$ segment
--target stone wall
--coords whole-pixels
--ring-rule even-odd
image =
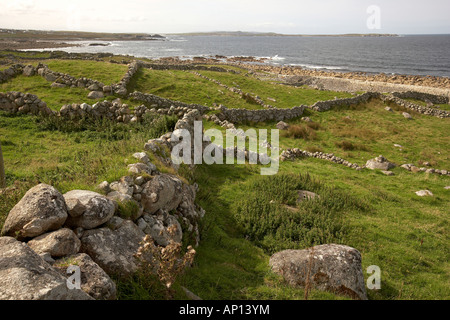
[[[244,109],[229,109],[223,106],[219,107],[220,112],[217,116],[221,121],[226,120],[233,123],[239,123],[248,121],[251,122],[279,121],[291,119],[299,117],[302,115],[306,106],[300,106],[294,107],[290,109],[281,109],[277,108],[265,109],[252,110]]]
[[[35,95],[28,93],[14,92],[0,93],[0,110],[12,113],[39,115],[47,116],[53,114],[53,111],[49,108],[46,103],[41,100]]]
[[[386,95],[376,92],[368,92],[352,98],[347,98],[316,102],[314,105],[307,107],[316,111],[323,112],[332,109],[333,107],[355,105],[366,103],[372,99],[379,99],[385,102],[389,102],[425,115],[435,116],[441,118],[445,118],[450,117],[450,112],[436,108],[419,105],[402,99],[393,94]],[[446,101],[446,97],[435,96],[419,93],[409,93],[404,96],[410,97],[412,96],[421,98],[430,97],[435,101]]]
[[[153,108],[159,109],[164,108],[162,109],[167,109],[172,107],[179,107],[184,108],[195,109],[199,110],[202,114],[212,109],[208,107],[203,105],[193,104],[189,104],[160,97],[152,94],[148,94],[140,92],[134,92],[129,95],[130,99],[148,104]]]
[[[398,98],[403,99],[413,99],[422,101],[427,103],[436,104],[448,104],[449,102],[449,98],[448,96],[444,96],[427,93],[420,92],[414,91],[406,91],[404,92],[393,92],[392,95]]]

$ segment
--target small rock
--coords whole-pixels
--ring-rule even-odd
[[[432,196],[430,197],[434,196],[432,192],[428,190],[421,190],[414,193],[417,193],[415,194],[421,197],[428,196]]]
[[[402,114],[404,118],[409,119],[407,120],[412,120],[413,118],[409,113],[403,112]]]
[[[92,91],[88,94],[88,98],[91,99],[99,99],[104,98],[104,93],[101,91]]]
[[[72,230],[65,228],[49,233],[44,234],[28,242],[28,246],[34,250],[37,254],[49,253],[53,257],[62,257],[78,253],[81,245],[80,241],[76,235]]]

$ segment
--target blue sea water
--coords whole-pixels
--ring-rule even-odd
[[[396,37],[339,37],[317,36],[306,37],[288,36],[169,36],[167,41],[120,41],[110,42],[108,46],[89,46],[90,41],[80,41],[81,47],[74,47],[61,49],[70,52],[105,52],[151,58],[172,57],[191,58],[195,56],[249,56],[269,58],[268,63],[279,65],[289,65],[322,70],[349,71],[359,71],[373,73],[422,75],[443,76],[450,77],[450,35],[408,35]],[[103,41],[94,41],[98,43]]]

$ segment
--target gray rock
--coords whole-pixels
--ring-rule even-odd
[[[366,168],[374,170],[377,169],[386,171],[391,169],[395,167],[395,164],[390,162],[385,158],[381,155],[378,157],[367,161],[366,166]]]
[[[88,98],[91,99],[99,99],[104,98],[104,94],[103,91],[92,91],[88,94]]]
[[[182,188],[183,184],[181,180],[177,177],[165,174],[162,174],[155,177],[144,185],[142,193],[141,192],[142,198],[141,203],[143,206],[145,211],[149,213],[154,213],[160,209],[170,211],[177,208],[182,199]]]
[[[107,228],[103,228],[85,231],[81,240],[82,244],[81,251],[87,254],[109,275],[127,276],[137,271],[139,266],[139,262],[135,256],[145,235],[132,221],[125,220],[119,228],[115,230]]]
[[[417,193],[415,194],[421,197],[428,196],[432,196],[430,197],[434,196],[432,192],[428,190],[421,190],[414,193]]]
[[[276,253],[270,259],[269,263],[275,273],[282,275],[287,282],[293,286],[305,286],[307,282],[308,274],[311,287],[324,291],[329,291],[356,299],[367,300],[364,278],[361,263],[361,256],[358,250],[347,246],[334,244],[326,244],[303,250],[287,250]]]
[[[36,74],[36,70],[33,65],[28,65],[24,67],[23,71],[23,75],[28,76],[34,76]]]
[[[24,196],[13,208],[10,212],[4,224],[2,231],[2,235],[13,236],[17,233],[18,239],[30,238],[38,236],[48,231],[59,229],[64,223],[68,216],[67,207],[63,195],[57,191],[54,187],[44,184],[39,184],[28,191]]]
[[[98,185],[97,188],[106,194],[107,194],[112,191],[111,190],[109,183],[106,181],[104,181]]]
[[[75,265],[80,268],[81,278],[81,289],[91,297],[97,300],[115,300],[117,291],[115,283],[112,280],[100,266],[93,261],[87,254],[82,253],[80,254],[74,255],[58,261],[54,264],[54,268],[58,270],[62,276],[68,277],[67,271],[67,264]]]
[[[0,237],[0,300],[93,300],[90,296],[81,290],[77,289],[69,289],[67,285],[67,280],[62,276],[29,247],[24,243],[18,241],[10,237]]]
[[[320,198],[320,196],[312,192],[304,190],[297,190],[299,198],[298,196],[297,202],[301,202],[307,200],[315,199],[316,197],[319,198]]]
[[[132,164],[128,165],[128,172],[136,174],[148,173],[147,174],[151,175],[152,171],[152,169],[147,165],[143,163],[134,163],[136,164]]]
[[[163,219],[148,219],[144,220],[147,224],[143,231],[147,234],[151,236],[156,243],[161,246],[166,246],[172,241],[179,243],[181,243],[183,234],[181,226],[175,217],[171,215],[166,214],[166,217]],[[174,226],[176,230],[174,235],[169,235],[168,228]]]
[[[59,230],[44,234],[29,241],[28,246],[34,251],[39,254],[49,253],[53,257],[62,257],[78,253],[80,249],[81,243],[77,236],[72,230],[65,228]]]
[[[63,84],[60,83],[55,82],[51,84],[51,88],[65,88],[66,86],[67,85]]]
[[[381,171],[382,173],[388,176],[394,176],[395,174],[391,171]]]
[[[81,227],[84,229],[92,229],[97,227],[108,221],[114,214],[115,210],[115,205],[112,200],[109,199],[102,195],[95,192],[83,190],[74,190],[64,194],[64,197],[68,203],[74,203],[78,200],[78,204],[84,208],[82,215],[76,215],[72,216],[71,208],[69,208],[69,216],[66,222],[66,225],[72,228]]]
[[[407,120],[412,120],[413,118],[409,113],[405,112],[402,113],[402,114],[404,118],[409,119]]]
[[[287,130],[289,127],[290,126],[286,123],[282,121],[281,121],[277,123],[276,128],[280,130]]]

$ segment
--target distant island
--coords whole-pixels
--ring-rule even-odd
[[[203,32],[181,33],[170,34],[172,35],[189,36],[244,36],[242,37],[249,36],[278,36],[283,37],[287,36],[308,37],[398,37],[398,34],[377,34],[379,33],[361,34],[354,33],[348,34],[328,34],[330,35],[324,34],[311,35],[301,34],[285,34],[270,32],[254,32],[232,31],[217,31],[215,32]]]
[[[168,39],[160,34],[137,33],[104,33],[92,32],[70,31],[55,31],[33,30],[0,29],[0,50],[10,49],[14,50],[27,49],[54,48],[59,48],[63,47],[76,46],[75,44],[69,44],[64,41],[94,41],[90,46],[107,46],[108,44],[99,43],[95,41],[164,41]]]

